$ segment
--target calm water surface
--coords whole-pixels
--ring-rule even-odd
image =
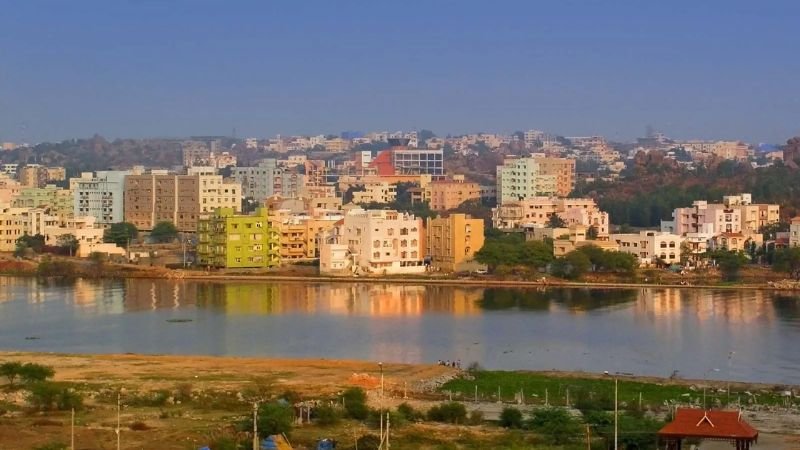
[[[64,352],[116,352],[304,357],[405,362],[432,362],[438,359],[460,359],[464,365],[474,361],[493,369],[547,369],[604,371],[667,376],[677,370],[683,377],[729,379],[800,384],[800,298],[767,292],[664,289],[608,290],[584,289],[525,289],[323,283],[223,283],[156,280],[80,280],[67,284],[44,283],[33,279],[0,277],[0,349]],[[171,319],[191,319],[183,323],[167,322]]]

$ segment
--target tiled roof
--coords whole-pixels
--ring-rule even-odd
[[[739,411],[729,411],[694,409],[681,408],[677,410],[673,421],[665,426],[658,432],[659,436],[668,437],[726,438],[730,439],[739,438],[756,440],[759,432],[743,420]]]

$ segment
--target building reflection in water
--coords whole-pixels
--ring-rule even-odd
[[[775,305],[775,293],[757,290],[712,290],[690,289],[655,289],[647,288],[641,290],[640,301],[637,302],[635,312],[637,316],[646,318],[651,321],[662,321],[670,318],[691,317],[701,325],[706,322],[721,320],[734,326],[775,321],[778,315]]]
[[[635,301],[637,297],[637,290],[628,289],[550,288],[546,289],[526,288],[486,288],[479,304],[481,308],[487,310],[504,310],[537,311],[545,312],[563,310],[578,314],[589,312],[595,310],[605,309],[624,306]]]
[[[405,285],[397,285],[334,283],[327,284],[307,283],[256,284],[252,283],[201,283],[196,285],[197,306],[222,309],[229,314],[268,315],[295,314],[353,315],[364,316],[417,316],[430,312],[445,312],[456,315],[472,315],[481,313],[476,301],[481,297],[481,289],[459,289]]]

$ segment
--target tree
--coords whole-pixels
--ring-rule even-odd
[[[465,423],[467,416],[466,408],[462,403],[456,402],[446,402],[431,408],[427,414],[427,418],[432,421],[455,424],[461,424]]]
[[[739,274],[739,270],[749,261],[743,252],[722,249],[712,252],[709,256],[715,260],[722,273],[724,281],[734,281],[738,280]]]
[[[523,417],[522,413],[519,409],[511,407],[507,407],[502,410],[500,417],[500,424],[505,428],[522,428],[523,424]]]
[[[48,379],[53,377],[55,373],[51,367],[33,363],[25,363],[19,370],[19,377],[26,383],[34,383],[46,381]]]
[[[343,400],[346,412],[349,418],[359,420],[366,420],[369,414],[369,409],[366,403],[366,394],[362,389],[353,387],[346,390],[343,394]]]
[[[156,224],[151,232],[149,236],[152,241],[156,243],[166,243],[174,241],[178,236],[178,230],[172,222],[167,221],[163,221]]]
[[[126,248],[132,240],[137,239],[138,231],[134,224],[127,222],[121,222],[113,224],[105,230],[103,238],[104,242],[109,243],[113,243],[121,247]]]
[[[591,267],[591,262],[584,252],[573,250],[565,255],[564,257],[556,259],[552,265],[552,271],[553,275],[563,278],[570,279],[577,279],[584,275]]]
[[[42,234],[30,235],[26,234],[17,239],[16,243],[15,256],[24,256],[25,250],[30,249],[36,253],[41,253],[45,246],[45,238]]]
[[[563,228],[567,226],[566,222],[557,214],[554,213],[548,218],[547,225],[548,228]]]
[[[774,261],[773,270],[781,272],[788,272],[793,279],[800,281],[800,247],[791,247],[793,248],[782,249],[775,254]]]
[[[571,416],[569,412],[564,409],[558,408],[547,408],[535,410],[527,424],[529,428],[541,435],[551,443],[557,445],[562,445],[568,443],[573,437],[581,435],[581,431],[580,426],[577,420]]]
[[[77,251],[79,247],[79,242],[76,237],[72,234],[64,234],[57,237],[57,246],[62,249],[62,251],[69,254],[69,256],[73,256]]]
[[[289,434],[291,430],[295,418],[293,409],[289,404],[283,403],[274,402],[270,403],[263,403],[258,406],[257,419],[258,431],[260,436],[266,436],[278,434]],[[241,423],[242,430],[248,431],[253,429],[253,418],[250,416]]]
[[[7,362],[0,365],[0,376],[6,377],[8,381],[10,387],[13,387],[15,380],[19,377],[20,371],[24,364],[17,362]]]

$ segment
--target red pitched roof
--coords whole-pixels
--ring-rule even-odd
[[[681,408],[677,410],[673,421],[665,426],[658,432],[658,436],[667,437],[724,438],[729,439],[742,438],[756,440],[759,432],[742,419],[739,411],[729,411],[694,409]]]

